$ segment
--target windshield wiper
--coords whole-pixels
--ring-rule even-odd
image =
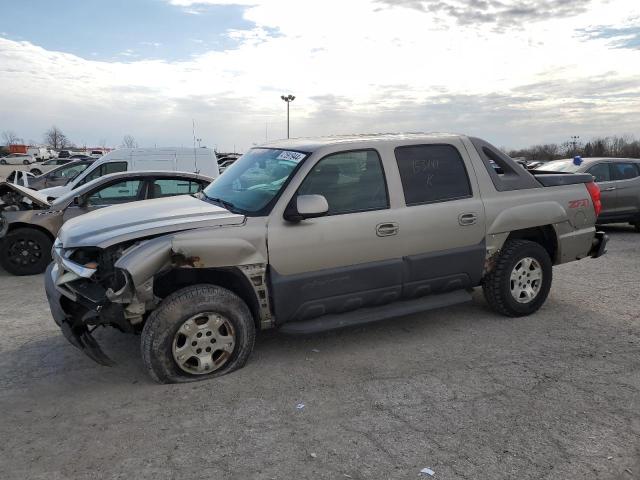
[[[238,213],[237,211],[237,207],[232,203],[222,199],[210,197],[203,192],[203,195],[209,200],[215,203],[217,203],[233,213]]]

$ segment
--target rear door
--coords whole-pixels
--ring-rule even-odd
[[[197,193],[206,187],[207,183],[188,178],[180,177],[172,177],[170,178],[157,178],[150,180],[149,191],[148,198],[161,198],[179,195],[184,195]]]
[[[616,214],[618,209],[617,194],[617,188],[616,183],[613,177],[613,173],[612,164],[609,162],[601,162],[590,167],[585,171],[593,176],[595,181],[598,185],[601,191],[601,195],[602,209],[600,217],[604,218],[612,216]]]
[[[638,168],[638,164],[632,162],[612,161],[613,173],[613,177],[615,181],[616,195],[616,213],[621,216],[625,217],[634,217],[640,214],[640,172]]]
[[[452,143],[398,146],[394,151],[404,193],[406,208],[399,210],[399,242],[401,246],[404,266],[403,296],[409,298],[474,286],[480,282],[485,258],[485,220],[484,207],[480,197],[472,165],[462,152],[466,153],[462,144],[452,140]]]

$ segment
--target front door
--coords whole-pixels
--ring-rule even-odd
[[[85,201],[80,205],[71,205],[64,211],[64,221],[100,208],[113,205],[144,199],[145,197],[143,186],[144,184],[144,179],[131,179],[133,180],[118,181],[97,187],[84,195]]]
[[[319,194],[327,199],[329,211],[326,216],[294,223],[289,222],[280,217],[271,218],[268,225],[268,245],[271,285],[276,316],[278,324],[293,320],[303,320],[331,313],[339,313],[367,306],[386,303],[400,298],[401,290],[402,264],[397,243],[397,211],[390,208],[384,172],[379,154],[374,149],[334,153],[318,161],[297,190],[296,195]]]

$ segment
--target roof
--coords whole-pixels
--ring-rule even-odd
[[[628,158],[606,157],[581,157],[582,163],[594,163],[600,161],[623,161],[640,162],[640,159]],[[552,160],[552,162],[563,161],[573,161],[573,158],[566,158],[564,159]]]
[[[368,134],[337,135],[333,136],[297,138],[280,140],[259,145],[258,147],[296,150],[304,152],[312,152],[326,146],[344,144],[356,144],[362,142],[370,143],[375,142],[383,143],[410,140],[414,141],[421,140],[441,140],[462,137],[458,134],[448,133],[411,133],[390,133]]]

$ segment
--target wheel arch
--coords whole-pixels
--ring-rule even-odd
[[[153,294],[162,299],[183,288],[197,284],[207,284],[216,285],[228,289],[240,297],[247,305],[252,315],[256,328],[265,328],[265,304],[261,300],[260,287],[266,288],[263,278],[261,282],[254,276],[249,276],[238,267],[198,268],[183,268],[177,267],[157,274],[154,278],[153,285]],[[263,283],[257,286],[256,283]]]
[[[558,237],[556,231],[552,225],[543,225],[534,227],[526,228],[510,232],[505,241],[520,239],[521,240],[528,240],[540,244],[547,252],[552,261],[552,265],[557,263],[558,247]]]
[[[39,231],[47,235],[53,243],[55,240],[55,236],[47,229],[39,225],[32,224],[20,222],[9,223],[8,227],[7,234],[19,229],[29,229]]]

